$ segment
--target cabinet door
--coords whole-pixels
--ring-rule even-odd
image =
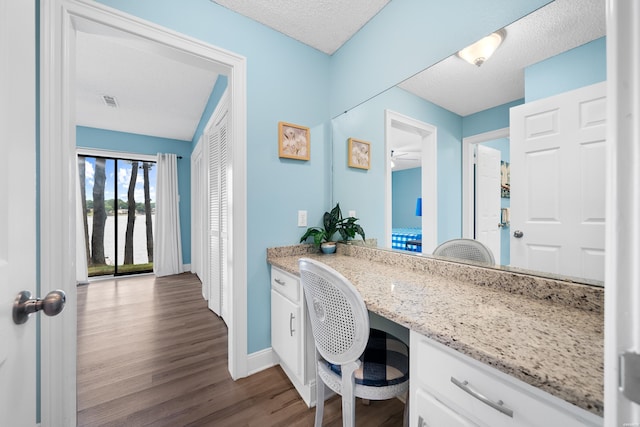
[[[417,427],[475,427],[476,425],[461,415],[455,412],[438,400],[431,394],[419,388],[416,392],[416,399],[418,419],[416,423]]]
[[[272,303],[271,318],[272,330],[271,335],[273,349],[279,357],[282,364],[286,364],[288,368],[298,376],[301,376],[301,326],[300,307],[289,300],[276,291],[272,290],[271,293]]]

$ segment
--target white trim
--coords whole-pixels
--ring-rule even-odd
[[[422,174],[421,178],[422,198],[430,202],[423,203],[422,220],[422,251],[430,254],[437,246],[437,228],[438,212],[437,205],[438,195],[437,172],[437,127],[390,110],[385,110],[385,172],[384,225],[384,246],[388,248],[392,246],[391,238],[392,228],[392,183],[390,130],[394,126],[394,122],[402,127],[410,127],[422,136]],[[426,234],[424,230],[432,230]],[[430,165],[428,168],[423,165]]]
[[[150,155],[144,154],[115,151],[103,149],[98,149],[81,147],[77,147],[76,152],[79,155],[88,156],[109,157],[127,160],[133,160],[151,162],[157,162],[157,155]]]
[[[640,353],[640,266],[637,261],[640,257],[640,149],[640,81],[637,76],[640,63],[640,2],[623,0],[608,0],[606,6],[607,46],[607,106],[606,183],[605,300],[604,396],[604,425],[608,427],[627,425],[640,425],[640,404],[631,402],[624,394],[620,386],[621,370],[619,356],[626,351]],[[633,375],[637,381],[638,373],[634,371]]]
[[[277,356],[271,347],[249,354],[247,359],[248,371],[248,375],[252,375],[259,372],[267,369],[276,365],[278,365],[279,361]]]
[[[203,135],[209,132],[215,124],[225,116],[223,115],[228,113],[230,100],[229,89],[227,88],[223,93],[218,102],[215,108],[207,122],[204,128]]]
[[[509,138],[510,134],[510,127],[503,128],[471,136],[463,138],[462,143],[462,156],[463,210],[463,223],[462,238],[474,238],[474,177],[472,172],[475,161],[474,155],[475,151],[475,145],[485,142],[503,138]]]
[[[235,239],[232,249],[233,259],[232,284],[233,320],[229,328],[229,371],[234,379],[247,376],[246,230],[246,58],[88,0],[49,0],[41,2],[41,24],[40,35],[41,57],[40,73],[41,83],[41,144],[40,163],[41,199],[41,293],[47,293],[50,289],[61,288],[68,292],[67,307],[55,322],[42,322],[42,423],[46,426],[73,426],[76,422],[76,338],[75,245],[75,217],[74,213],[76,160],[74,112],[75,28],[80,25],[124,31],[165,47],[183,58],[213,63],[228,76],[231,94],[233,153],[233,221],[232,225]],[[60,204],[61,199],[74,202]]]

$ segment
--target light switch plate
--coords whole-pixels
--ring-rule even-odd
[[[298,213],[298,227],[303,227],[307,226],[307,211],[305,210],[299,210]]]

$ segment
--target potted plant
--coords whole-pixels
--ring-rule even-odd
[[[360,225],[356,224],[357,218],[351,217],[343,218],[338,202],[335,207],[329,212],[325,212],[323,216],[323,227],[309,227],[300,240],[301,243],[312,237],[314,245],[319,248],[325,253],[331,253],[335,252],[335,242],[331,240],[337,231],[345,241],[351,238],[354,238],[356,234],[360,234],[364,238],[364,231]]]

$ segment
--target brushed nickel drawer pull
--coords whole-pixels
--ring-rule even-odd
[[[481,401],[489,406],[510,417],[513,418],[513,410],[510,409],[504,406],[504,402],[500,399],[498,402],[494,402],[476,390],[472,388],[466,380],[461,382],[452,376],[451,378],[451,382],[472,396]]]
[[[278,278],[274,278],[274,281],[278,284],[282,286],[285,286],[286,285],[285,281],[281,280]]]
[[[294,314],[292,313],[290,313],[290,336],[293,337],[293,333],[295,332],[295,329],[293,329],[293,321],[295,318]]]

